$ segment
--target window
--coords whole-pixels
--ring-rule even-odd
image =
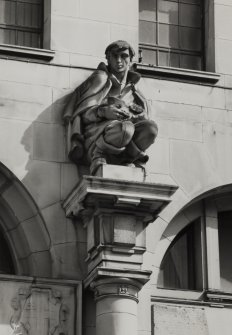
[[[159,277],[158,282],[158,287],[164,287],[170,289],[179,289],[198,290],[202,290],[202,264],[201,233],[201,221],[199,220],[196,222],[194,222],[185,228],[175,239],[171,245],[166,253],[161,265]]]
[[[42,48],[43,32],[43,0],[0,0],[0,44],[5,44],[21,46],[37,48]]]
[[[232,252],[232,195],[222,195],[224,196],[210,197],[200,201],[190,206],[177,216],[164,233],[164,237],[173,236],[175,230],[182,221],[183,227],[175,237],[166,252],[160,264],[157,285],[155,292],[155,296],[166,296],[176,298],[181,298],[200,299],[205,297],[208,301],[212,300],[218,302],[232,303],[232,260],[231,256]],[[188,216],[192,218],[190,222],[185,221]]]
[[[158,66],[192,69],[193,70],[204,70],[203,39],[203,29],[204,25],[203,18],[203,13],[204,9],[202,0],[139,0],[139,38],[142,63]]]

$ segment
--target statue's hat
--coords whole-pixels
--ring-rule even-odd
[[[106,57],[108,54],[108,53],[115,49],[116,50],[118,51],[119,49],[120,51],[123,50],[128,49],[130,54],[130,56],[132,59],[135,55],[134,49],[131,46],[127,41],[122,40],[118,40],[114,42],[113,42],[107,46],[106,50],[105,51]]]

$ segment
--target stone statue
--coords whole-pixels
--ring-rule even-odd
[[[148,105],[142,94],[137,87],[140,77],[138,73],[130,70],[133,57],[135,54],[133,48],[125,41],[120,40],[110,44],[105,51],[107,63],[100,63],[96,71],[85,81],[73,92],[64,112],[63,118],[68,130],[69,148],[69,158],[77,164],[83,164],[84,160],[90,164],[90,172],[93,176],[100,165],[107,164],[143,166],[147,162],[149,158],[145,151],[154,141],[157,135],[158,129],[156,123],[148,118]]]

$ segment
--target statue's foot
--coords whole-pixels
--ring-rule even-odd
[[[95,172],[96,174],[98,168],[102,165],[108,164],[107,163],[105,158],[97,158],[93,160],[90,166],[90,173],[91,175],[95,175]]]

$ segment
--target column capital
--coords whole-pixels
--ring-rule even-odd
[[[94,290],[95,296],[95,300],[97,301],[104,298],[109,297],[117,297],[135,300],[137,303],[138,301],[138,293],[142,287],[143,285],[142,283],[136,280],[128,278],[120,277],[116,278],[98,279],[97,279],[93,281],[90,285],[90,289]]]

